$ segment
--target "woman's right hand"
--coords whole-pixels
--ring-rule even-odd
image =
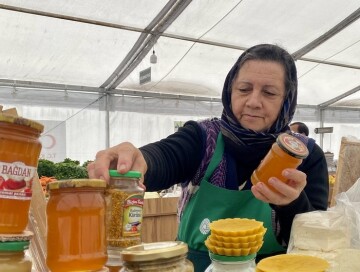
[[[128,142],[125,142],[110,148],[97,152],[95,161],[88,164],[87,169],[89,178],[97,178],[105,180],[109,183],[109,170],[114,169],[123,174],[131,170],[141,172],[142,176],[141,182],[143,182],[143,178],[147,170],[147,165],[145,160],[140,150],[132,144]]]

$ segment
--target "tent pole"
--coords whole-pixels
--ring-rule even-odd
[[[110,133],[109,114],[110,96],[107,92],[105,102],[105,135],[105,142],[106,146],[104,147],[109,148],[110,146]]]
[[[324,125],[323,116],[324,118],[324,109],[322,108],[319,109],[320,121],[320,127],[323,127]],[[320,136],[320,146],[323,150],[323,141],[324,133],[321,133]]]

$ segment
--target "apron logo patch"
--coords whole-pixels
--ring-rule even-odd
[[[210,226],[209,228],[210,222],[211,221],[207,218],[203,219],[201,223],[200,222],[200,226],[199,229],[202,234],[204,234],[204,235],[209,233],[210,231]]]

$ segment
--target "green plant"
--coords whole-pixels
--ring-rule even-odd
[[[38,165],[38,169],[37,169],[39,177],[44,176],[49,177],[53,177],[58,180],[63,179],[75,179],[88,178],[88,174],[87,172],[86,165],[80,165],[79,161],[67,158],[61,162],[55,163],[51,161],[43,159],[40,159]]]
[[[39,177],[44,176],[51,177],[55,175],[55,163],[49,160],[44,159],[40,159],[38,163],[37,171],[39,176]]]

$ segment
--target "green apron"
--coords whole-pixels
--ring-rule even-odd
[[[284,248],[277,241],[272,229],[271,210],[270,205],[255,198],[250,190],[239,191],[229,190],[212,185],[208,181],[221,160],[224,150],[224,143],[221,132],[219,133],[215,150],[208,167],[198,189],[194,194],[185,208],[179,226],[178,239],[187,243],[189,247],[188,259],[192,261],[195,268],[195,272],[203,272],[211,262],[204,242],[210,233],[209,223],[215,220],[227,218],[251,218],[264,222],[264,225],[267,229],[264,239],[264,243],[258,254],[271,254],[277,252],[284,251]]]

